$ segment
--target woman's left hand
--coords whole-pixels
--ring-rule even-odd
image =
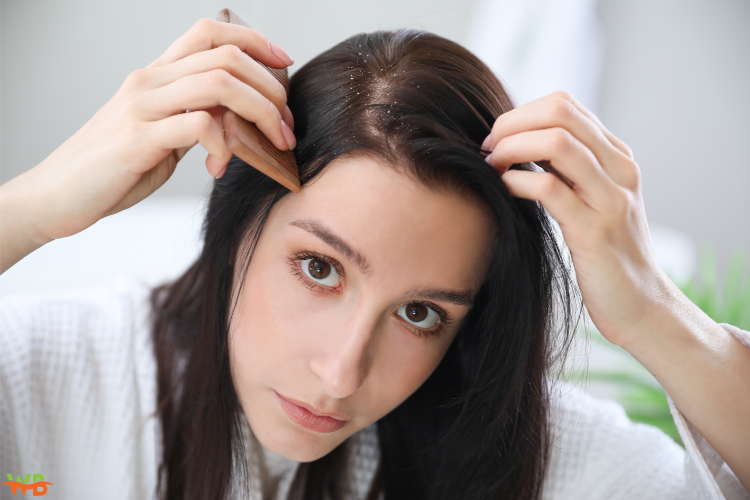
[[[640,186],[640,171],[629,148],[606,129],[596,117],[566,92],[556,92],[501,115],[481,149],[493,151],[487,161],[499,171],[511,195],[539,201],[558,222],[571,254],[580,290],[592,321],[604,337],[625,349],[653,374],[683,413],[728,464],[748,491],[750,487],[750,395],[750,350],[693,304],[669,279],[657,263],[651,243]],[[552,173],[507,169],[513,164],[547,160],[569,183]]]
[[[640,328],[651,312],[670,290],[670,282],[657,263],[652,247],[640,188],[640,171],[628,146],[609,132],[596,117],[566,92],[555,92],[505,113],[498,118],[481,149],[493,151],[486,160],[501,173],[503,181],[513,195],[539,201],[558,222],[571,254],[580,290],[592,320],[601,333],[610,341],[623,347],[638,340],[647,329]],[[570,182],[570,187],[553,173],[516,170],[507,170],[513,164],[546,160]]]

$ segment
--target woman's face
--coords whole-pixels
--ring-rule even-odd
[[[253,432],[264,447],[282,456],[306,463],[324,456],[350,436],[393,410],[425,381],[441,361],[469,309],[484,273],[490,221],[477,205],[455,194],[433,191],[393,169],[366,157],[336,160],[298,194],[289,194],[274,206],[265,225],[245,277],[229,336],[233,383]]]

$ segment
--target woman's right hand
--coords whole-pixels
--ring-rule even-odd
[[[256,125],[279,150],[294,148],[293,123],[284,88],[258,61],[272,68],[284,68],[294,63],[287,53],[256,30],[203,18],[170,46],[164,54],[147,67],[131,73],[116,94],[84,126],[40,164],[0,187],[0,273],[4,271],[33,250],[52,240],[76,234],[106,216],[131,207],[151,194],[171,176],[178,162],[192,146],[199,142],[209,153],[205,163],[210,174],[216,178],[222,176],[231,155],[224,141],[221,113],[224,105]]]

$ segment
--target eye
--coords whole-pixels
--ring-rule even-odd
[[[328,262],[318,257],[313,257],[299,261],[302,269],[306,276],[315,282],[325,286],[333,288],[339,283],[340,277],[336,269]]]
[[[439,322],[439,316],[433,309],[422,303],[411,303],[401,306],[398,310],[398,315],[418,328],[427,329],[434,327]]]

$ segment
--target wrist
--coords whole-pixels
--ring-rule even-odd
[[[0,187],[0,273],[5,271],[27,255],[54,239],[49,237],[43,233],[33,219],[34,203],[39,198],[31,193],[25,193],[24,187],[27,183],[20,179],[23,175],[12,180]]]
[[[681,292],[673,282],[664,276],[660,290],[650,301],[647,312],[637,326],[639,331],[630,343],[621,346],[658,378],[658,373],[670,364],[682,360],[691,359],[695,356],[702,357],[717,349],[721,349],[722,341],[727,339],[730,335]]]

